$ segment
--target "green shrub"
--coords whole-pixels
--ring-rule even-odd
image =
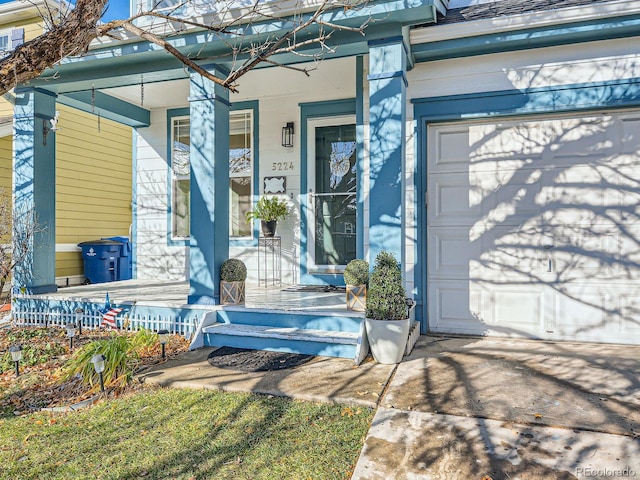
[[[246,220],[257,219],[267,222],[280,220],[286,218],[288,214],[288,205],[286,201],[277,197],[270,197],[263,196],[259,200],[253,210],[246,213]]]
[[[346,285],[368,285],[369,279],[369,265],[367,261],[360,259],[354,259],[347,264],[343,274]]]
[[[106,387],[122,388],[130,382],[136,369],[140,363],[139,349],[150,347],[158,341],[156,334],[147,330],[141,329],[133,335],[114,334],[110,339],[94,341],[77,350],[62,369],[62,379],[66,381],[76,376],[82,379],[83,383],[89,386],[93,390],[97,390],[99,386],[99,376],[95,372],[91,359],[95,354],[102,354],[106,358],[103,379]]]
[[[247,277],[247,270],[246,266],[242,260],[236,259],[228,259],[221,265],[220,272],[220,276],[223,281],[232,282],[238,282],[245,281]]]
[[[383,251],[377,255],[369,283],[367,294],[366,313],[366,317],[377,320],[400,320],[408,318],[408,313],[406,299],[406,292],[403,285],[401,270],[399,264],[391,253]]]

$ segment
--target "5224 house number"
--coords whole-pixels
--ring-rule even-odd
[[[294,168],[293,162],[272,162],[272,171],[284,171],[293,170]]]

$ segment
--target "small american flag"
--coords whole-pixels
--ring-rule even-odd
[[[103,316],[102,322],[102,326],[105,326],[113,329],[117,328],[116,323],[116,316],[124,310],[121,308],[110,308]]]

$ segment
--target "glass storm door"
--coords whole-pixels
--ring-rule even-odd
[[[340,272],[348,262],[356,257],[356,180],[357,176],[356,165],[356,134],[355,119],[351,117],[335,117],[330,119],[313,120],[309,122],[309,202],[309,232],[308,259],[310,269],[319,272]]]

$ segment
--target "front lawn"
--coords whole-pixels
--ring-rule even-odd
[[[63,330],[59,328],[0,328],[0,479],[123,479],[127,478],[216,479],[349,479],[374,413],[371,409],[303,402],[267,396],[186,390],[156,389],[133,382],[114,382],[107,389],[108,395],[84,410],[67,413],[40,412],[41,407],[66,406],[94,396],[97,389],[82,382],[82,377],[93,372],[89,361],[92,348],[102,345],[110,349],[109,357],[121,355],[126,338],[136,348],[131,361],[121,362],[129,371],[161,362],[159,345],[153,333],[143,331],[139,333],[86,331],[77,341],[72,355]],[[15,342],[25,346],[20,376],[16,378],[7,350]],[[174,335],[167,344],[167,356],[173,356],[187,349],[188,342]],[[87,363],[89,373],[77,373]],[[119,379],[131,378],[128,373]]]
[[[203,391],[160,389],[146,390],[103,401],[86,410],[66,414],[32,413],[28,415],[0,418],[0,478],[74,479],[79,478],[120,479],[126,478],[225,479],[349,479],[373,415],[370,409],[311,403],[249,394],[235,394]]]

